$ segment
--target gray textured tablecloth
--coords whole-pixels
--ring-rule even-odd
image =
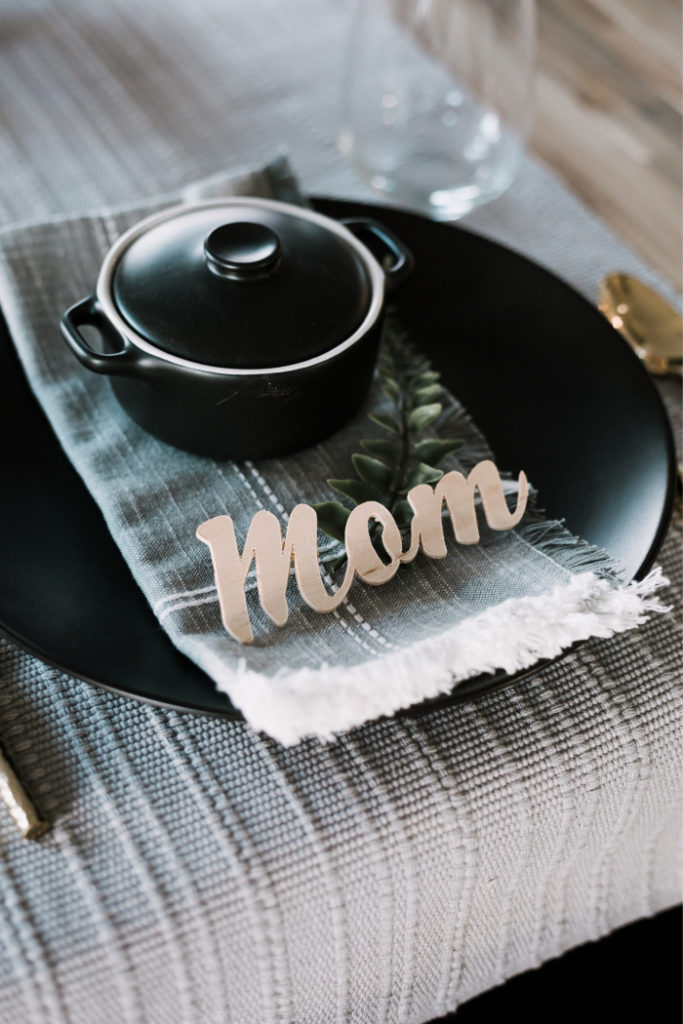
[[[660,554],[675,608],[635,634],[590,643],[516,687],[414,720],[370,723],[325,748],[312,741],[287,751],[236,723],[161,711],[109,695],[54,671],[4,642],[0,648],[0,737],[54,829],[38,845],[21,841],[0,809],[0,1021],[173,1024],[240,1022],[424,1022],[521,970],[680,900],[680,527],[677,523]],[[0,219],[7,225],[146,197],[232,165],[262,163],[284,141],[308,191],[368,198],[334,151],[336,77],[346,5],[329,0],[165,2],[0,2]],[[530,161],[508,195],[472,216],[468,223],[550,266],[593,299],[598,275],[618,266],[657,280],[541,167]]]

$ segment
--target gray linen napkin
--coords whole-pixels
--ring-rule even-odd
[[[576,640],[631,628],[661,606],[652,593],[662,580],[656,573],[641,584],[618,587],[609,557],[568,534],[561,525],[532,518],[513,531],[495,534],[483,526],[480,546],[449,545],[448,557],[439,561],[420,559],[417,571],[401,571],[389,585],[375,588],[355,582],[348,599],[333,613],[321,616],[304,605],[293,585],[289,592],[290,619],[279,629],[261,611],[252,577],[246,587],[256,642],[247,648],[236,643],[222,627],[208,549],[195,536],[196,526],[215,515],[230,514],[242,542],[254,512],[265,507],[280,516],[284,531],[288,514],[298,502],[314,503],[334,497],[324,481],[346,473],[360,438],[368,435],[367,409],[382,407],[378,388],[351,423],[326,442],[278,461],[218,462],[173,449],[140,430],[120,409],[107,380],[81,368],[61,339],[57,323],[65,308],[92,291],[102,256],[121,233],[145,215],[178,199],[224,194],[258,194],[299,201],[296,183],[285,159],[280,158],[260,172],[217,176],[184,192],[146,205],[11,229],[0,236],[0,303],[28,378],[67,454],[85,481],[144,594],[171,640],[214,679],[253,726],[288,744],[312,734],[324,738],[378,716],[448,691],[462,679],[499,668],[512,672],[555,655]],[[466,445],[444,465],[466,471],[491,452],[457,400],[452,397],[439,425],[439,434],[462,437]],[[325,567],[337,553],[336,545],[321,538],[320,553]],[[500,467],[516,474],[521,467]]]

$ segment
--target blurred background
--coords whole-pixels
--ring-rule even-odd
[[[571,189],[645,259],[681,289],[681,177],[681,28],[683,5],[677,0],[537,0],[539,37],[536,116],[530,148],[558,172]]]

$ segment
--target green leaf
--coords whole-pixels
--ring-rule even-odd
[[[313,505],[318,517],[318,529],[334,539],[344,543],[346,522],[350,514],[350,510],[338,501],[328,501]]]
[[[357,453],[352,455],[352,462],[355,470],[361,480],[381,491],[389,487],[393,480],[393,471],[384,463],[377,459],[363,454]]]
[[[398,369],[394,360],[390,353],[386,351],[381,351],[378,360],[378,367],[382,376],[385,377],[397,377]]]
[[[438,482],[443,476],[443,471],[421,461],[411,473],[408,479],[405,491],[409,491],[411,488],[421,484],[433,484]]]
[[[446,455],[460,447],[461,442],[453,438],[430,437],[418,440],[421,431],[433,424],[443,412],[441,377],[427,358],[414,347],[400,324],[395,311],[391,307],[387,310],[377,367],[381,387],[395,407],[392,412],[370,413],[368,418],[390,434],[360,441],[361,450],[351,456],[357,479],[331,479],[328,485],[355,505],[373,499],[392,504],[391,511],[403,534],[409,530],[414,514],[405,496],[409,489],[419,484],[436,484],[443,474],[437,465]],[[337,540],[342,539],[350,511],[348,506],[337,500],[318,505],[320,529]],[[370,536],[380,556],[384,558],[380,526],[376,523],[370,527]],[[397,478],[408,485],[396,495]]]
[[[414,515],[413,509],[407,500],[401,499],[396,505],[393,511],[393,514],[399,529],[406,529],[410,524]]]
[[[416,379],[423,374],[431,371],[431,363],[425,358],[421,358],[417,359],[415,353],[412,353],[412,357],[410,363],[407,367],[407,376],[412,380]]]
[[[415,407],[428,405],[436,402],[441,398],[443,391],[442,387],[436,383],[419,389],[414,393],[413,400]]]
[[[421,461],[435,465],[448,454],[462,447],[464,441],[457,439],[447,439],[429,438],[418,442],[413,449],[413,455]]]
[[[441,375],[438,371],[428,371],[418,375],[412,382],[414,388],[420,388],[437,383],[440,379]]]
[[[355,504],[359,504],[365,501],[372,500],[376,500],[376,492],[366,484],[359,480],[355,479],[328,479],[327,484],[338,492],[351,499]]]
[[[391,377],[387,377],[384,381],[382,390],[392,401],[396,406],[400,406],[401,394],[400,389],[396,381]]]
[[[409,419],[410,427],[416,432],[422,430],[436,420],[442,412],[442,406],[440,402],[422,406],[412,410]]]
[[[359,442],[373,456],[380,459],[388,465],[395,466],[400,456],[400,449],[390,441],[381,439],[366,439]]]
[[[375,414],[370,413],[369,417],[370,420],[388,430],[400,436],[401,432],[401,425],[396,418],[388,414],[383,414],[379,413]]]

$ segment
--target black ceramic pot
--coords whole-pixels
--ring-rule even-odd
[[[243,198],[208,201],[174,208],[145,219],[122,236],[104,258],[94,294],[69,309],[61,321],[62,333],[75,355],[89,370],[108,375],[119,403],[140,426],[169,444],[217,458],[256,459],[283,454],[310,445],[338,429],[359,407],[367,393],[376,358],[385,294],[403,280],[413,264],[409,253],[385,228],[373,221],[336,222],[307,209],[270,200]],[[87,325],[98,328],[105,351],[95,351],[80,330]]]

